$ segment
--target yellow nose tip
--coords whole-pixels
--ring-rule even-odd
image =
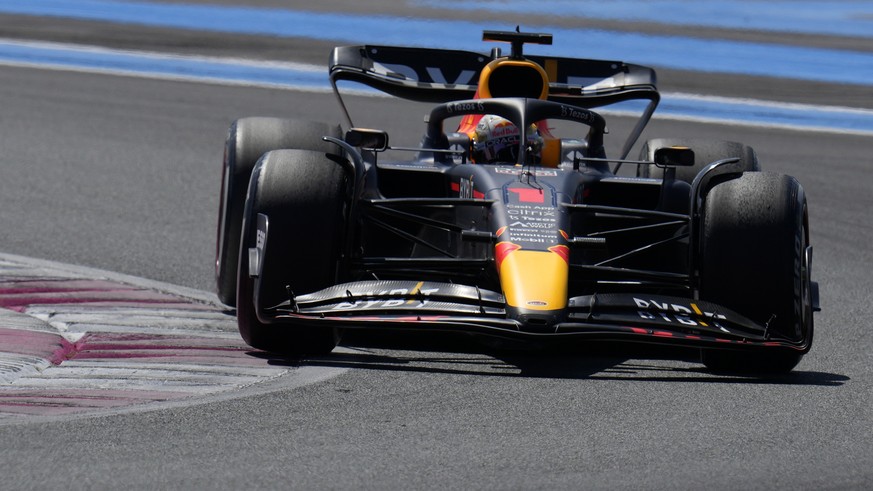
[[[499,270],[502,288],[508,305],[512,307],[536,310],[556,310],[565,308],[567,303],[567,282],[569,266],[564,254],[551,251],[530,251],[515,249],[505,255],[499,263]]]

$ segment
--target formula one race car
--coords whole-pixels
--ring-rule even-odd
[[[339,126],[276,118],[244,118],[232,124],[226,144],[216,262],[219,299],[236,308],[241,336],[252,347],[285,354],[329,353],[344,330],[355,329],[453,331],[546,344],[550,341],[619,341],[676,345],[700,349],[703,364],[715,371],[782,372],[791,370],[811,347],[814,311],[818,310],[818,285],[812,281],[807,204],[803,189],[793,177],[761,172],[753,149],[739,143],[678,138],[650,140],[643,145],[639,160],[626,159],[659,102],[653,69],[620,62],[523,55],[525,43],[552,44],[549,34],[485,31],[484,40],[512,43],[509,57],[494,47],[489,55],[471,52],[388,46],[337,47],[332,52],[328,73],[350,129],[343,134]],[[414,148],[390,147],[387,132],[353,127],[336,82],[354,81],[405,99],[436,104],[427,116],[422,143]],[[591,108],[634,100],[645,105],[618,158],[608,158],[604,149],[605,119]],[[388,162],[378,156],[388,150],[409,152],[409,159]],[[574,139],[553,136],[553,124],[566,125]],[[618,176],[621,164],[637,165],[636,176]]]

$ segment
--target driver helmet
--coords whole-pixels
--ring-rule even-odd
[[[472,136],[472,161],[479,163],[518,163],[518,149],[521,136],[519,130],[513,123],[506,119],[495,115],[484,115],[477,124]],[[539,154],[543,141],[537,130],[536,125],[531,125],[528,135],[529,150],[535,162],[539,162]]]

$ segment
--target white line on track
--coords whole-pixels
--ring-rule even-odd
[[[153,52],[108,49],[103,47],[43,42],[19,41],[0,39],[0,65],[177,81],[324,93],[331,91],[323,66],[298,63],[184,55]],[[663,92],[661,105],[655,115],[656,119],[687,121],[767,128],[869,136],[873,135],[873,110],[847,107],[780,102],[746,98],[736,98],[695,94]],[[367,88],[349,88],[343,83],[343,92],[372,97],[388,97],[383,93]],[[639,109],[627,110],[620,106],[614,109],[601,110],[606,114],[635,116],[639,114]]]

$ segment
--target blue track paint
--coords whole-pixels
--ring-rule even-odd
[[[44,43],[0,43],[0,64],[26,66],[46,67],[99,72],[146,75],[159,75],[164,78],[171,78],[245,83],[252,85],[276,85],[285,87],[292,86],[302,88],[328,88],[326,70],[322,67],[272,63],[252,63],[241,60],[176,56],[156,53],[142,53]]]
[[[250,85],[309,91],[329,91],[330,87],[325,68],[320,66],[272,63],[225,59],[189,57],[119,51],[48,43],[0,42],[0,65],[21,66],[70,70],[217,83]],[[873,110],[793,104],[669,93],[664,94],[655,118],[692,120],[860,134],[873,136]],[[612,109],[612,113],[639,112],[639,104],[625,103]],[[360,94],[377,95],[376,90],[362,90],[358,84],[342,84]]]
[[[534,8],[538,12],[548,12],[565,17],[573,17],[606,20],[641,22],[677,26],[690,26],[836,36],[847,36],[869,38],[873,37],[873,1],[781,0],[609,0],[489,0],[415,0],[414,4],[431,8],[456,11],[475,11],[484,13],[507,12],[518,14],[530,13]]]
[[[481,41],[481,31],[487,29],[508,29],[513,27],[491,22],[451,21],[372,15],[350,15],[289,10],[102,0],[0,0],[0,12],[69,18],[232,33],[298,37],[354,44],[360,43],[426,46],[487,52],[489,46]],[[615,59],[659,67],[708,72],[767,76],[836,83],[873,85],[873,53],[857,52],[676,36],[653,36],[624,32],[535,26],[536,30],[554,33],[555,46],[531,46],[529,52],[559,56]]]
[[[791,129],[799,129],[854,134],[873,135],[873,110],[804,104],[781,103],[757,100],[672,93],[664,93],[654,119],[674,119]]]

